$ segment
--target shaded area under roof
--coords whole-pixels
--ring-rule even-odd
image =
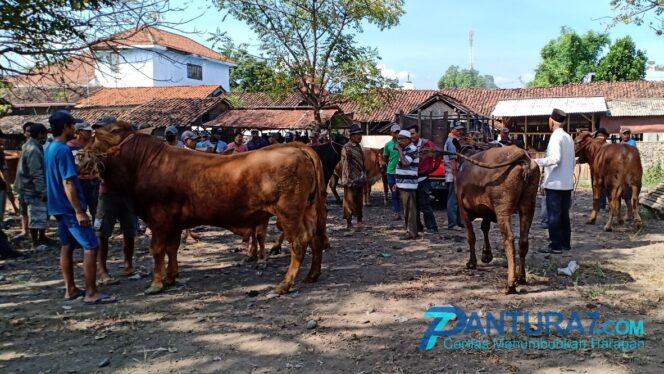
[[[512,117],[535,116],[543,116],[550,115],[553,109],[557,108],[562,110],[569,114],[578,113],[602,113],[608,111],[604,97],[552,97],[550,98],[503,100],[498,101],[492,115],[496,117]]]
[[[218,126],[232,128],[280,129],[298,129],[302,130],[307,129],[314,129],[316,122],[314,116],[314,112],[311,108],[303,107],[287,108],[237,109],[232,109],[222,114],[213,120],[206,123],[205,126]],[[324,109],[320,111],[322,122],[327,123],[337,115],[344,116],[343,112],[339,109]]]

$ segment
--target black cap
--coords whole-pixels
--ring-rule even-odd
[[[355,134],[359,134],[363,133],[363,131],[360,125],[356,123],[355,123],[350,127],[349,134],[351,135]]]
[[[117,122],[117,118],[110,116],[103,116],[91,127],[95,128],[99,128],[104,127],[113,123]]]
[[[69,124],[82,123],[83,121],[72,116],[68,111],[62,110],[58,110],[53,112],[49,118],[49,123],[52,127],[56,124]]]
[[[567,113],[560,109],[555,109],[554,108],[550,116],[553,120],[559,123],[563,123],[566,119],[567,117]]]
[[[606,137],[610,136],[609,135],[606,129],[601,127],[596,130],[595,135],[599,134],[603,134]]]

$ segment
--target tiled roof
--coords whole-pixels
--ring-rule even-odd
[[[60,87],[27,86],[23,87],[13,87],[4,91],[0,91],[0,97],[2,97],[15,107],[35,107],[72,106],[84,97],[98,90],[98,87],[72,86]]]
[[[652,116],[664,116],[664,98],[649,98],[645,99],[622,99],[610,101],[607,103],[610,115],[613,117],[629,117]]]
[[[253,108],[276,107],[290,107],[299,106],[303,100],[301,96],[297,93],[292,93],[283,98],[275,98],[266,93],[259,92],[243,93],[236,93],[233,92],[221,94],[235,108]]]
[[[164,127],[172,124],[178,126],[190,126],[203,117],[209,112],[223,102],[221,97],[210,98],[194,99],[190,98],[176,99],[159,99],[148,102],[120,115],[117,119],[133,122],[151,127]]]
[[[81,109],[74,109],[70,112],[74,117],[82,119],[91,124],[93,124],[103,117],[113,117],[117,119],[130,110],[128,109],[106,108],[83,108]]]
[[[22,127],[24,123],[29,122],[41,123],[48,127],[48,121],[49,115],[10,115],[8,116],[0,117],[0,129],[3,133],[8,134],[23,134],[23,130]]]
[[[606,98],[606,102],[617,99],[642,98],[659,98],[664,97],[664,82],[633,81],[629,82],[599,82],[540,88],[502,89],[469,88],[463,89],[428,90],[397,90],[392,97],[384,99],[380,107],[367,111],[360,111],[356,104],[350,103],[340,105],[345,112],[354,112],[354,120],[362,122],[392,122],[399,111],[410,112],[425,100],[438,93],[450,96],[477,113],[489,117],[499,100],[535,98],[601,96]]]
[[[128,107],[141,105],[155,99],[188,98],[202,98],[216,96],[223,90],[217,85],[201,85],[199,86],[179,86],[157,87],[108,88],[103,88],[93,94],[87,98],[82,100],[77,104],[76,108],[95,107]]]
[[[315,125],[314,112],[309,108],[292,108],[290,109],[232,109],[225,112],[213,120],[206,123],[209,126],[217,126],[233,128],[279,129],[312,129]],[[323,109],[320,114],[324,124],[340,111],[337,109]]]
[[[85,86],[95,82],[95,63],[87,54],[78,58],[56,63],[38,70],[34,70],[31,75],[21,75],[8,78],[8,82],[17,87],[29,86]]]
[[[193,54],[212,59],[232,63],[232,61],[211,49],[200,44],[185,36],[152,27],[142,27],[144,28],[128,30],[113,36],[111,41],[103,41],[92,48],[103,49],[105,45],[113,47],[122,46],[138,46],[157,45],[188,54]]]

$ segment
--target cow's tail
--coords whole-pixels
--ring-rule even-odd
[[[310,200],[315,206],[317,216],[316,221],[316,235],[318,235],[324,249],[330,248],[329,239],[326,228],[327,220],[326,193],[326,187],[323,167],[321,161],[316,153],[309,147],[302,147],[302,148],[312,164],[315,172],[315,176],[316,180],[314,189],[310,196]]]
[[[525,156],[529,162],[530,158],[526,153],[522,152],[516,152],[509,156],[507,160],[499,163],[488,163],[476,160],[460,153],[456,153],[456,156],[462,158],[468,162],[472,164],[483,168],[494,169],[503,167],[511,165],[520,160],[524,159]]]

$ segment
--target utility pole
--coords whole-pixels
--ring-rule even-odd
[[[469,61],[470,69],[473,70],[473,45],[474,33],[471,29],[469,32]]]

